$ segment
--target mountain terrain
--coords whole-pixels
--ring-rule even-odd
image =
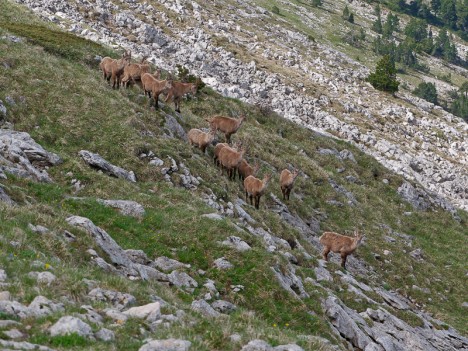
[[[468,123],[450,112],[450,105],[436,105],[412,94],[421,81],[435,83],[441,101],[446,101],[466,83],[467,71],[463,63],[468,46],[457,31],[451,36],[461,62],[450,63],[432,55],[418,54],[419,59],[429,70],[399,70],[400,91],[393,95],[376,90],[365,80],[380,58],[370,50],[375,3],[324,1],[317,8],[304,1],[95,1],[21,0],[0,2],[0,246],[0,345],[11,350],[468,350],[467,292]],[[259,177],[274,174],[257,210],[246,202],[242,181],[228,179],[213,162],[213,146],[205,154],[187,143],[187,132],[192,128],[209,128],[205,118],[218,114],[247,117],[233,138],[247,145],[246,159],[260,164]],[[156,111],[138,87],[112,90],[102,77],[98,64],[104,56],[119,58],[125,48],[136,58],[148,56],[154,67],[181,77],[189,73],[206,83],[195,96],[183,100],[180,114],[163,101]],[[366,235],[363,244],[348,259],[346,271],[339,267],[339,255],[333,253],[328,263],[322,259],[319,237],[325,230],[351,235],[355,228]],[[294,167],[300,170],[289,201],[282,198],[279,182],[280,170]],[[359,48],[342,41],[344,37],[359,28],[366,34]],[[354,15],[354,24],[341,18],[345,5]],[[406,14],[399,14],[402,29],[412,19]],[[219,133],[213,144],[225,140]],[[382,3],[383,16],[391,13]],[[434,37],[443,29],[433,26]]]

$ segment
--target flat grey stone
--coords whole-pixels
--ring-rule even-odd
[[[214,309],[204,300],[197,300],[193,301],[191,306],[192,310],[199,312],[201,314],[206,317],[215,318],[220,316],[221,314]]]
[[[192,267],[188,264],[185,264],[173,259],[169,258],[165,256],[162,256],[155,259],[153,264],[152,265],[157,268],[165,272],[170,272],[180,268],[188,268]]]
[[[3,334],[7,336],[10,339],[18,339],[24,337],[24,334],[22,333],[17,329],[10,329],[12,330],[4,331],[3,330]]]
[[[105,342],[109,342],[114,340],[115,338],[115,333],[109,329],[103,328],[94,334],[97,340],[100,340]]]
[[[145,213],[144,207],[140,204],[134,201],[124,200],[109,200],[97,199],[96,201],[104,205],[105,206],[114,208],[118,209],[121,214],[134,217],[139,218],[143,217]]]
[[[223,257],[220,258],[216,259],[213,263],[214,266],[219,269],[222,270],[230,269],[234,267],[235,266]]]
[[[64,316],[59,319],[53,326],[49,328],[50,336],[66,335],[75,333],[81,336],[88,338],[93,337],[93,333],[91,327],[80,319],[72,316]]]
[[[140,348],[139,351],[188,351],[191,345],[191,342],[185,340],[171,339],[164,340],[152,340],[147,343]]]

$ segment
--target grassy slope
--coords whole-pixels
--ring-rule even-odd
[[[273,343],[296,342],[299,334],[321,335],[333,340],[320,310],[319,299],[324,292],[312,286],[305,286],[312,297],[306,301],[293,300],[276,283],[269,268],[275,264],[286,265],[278,256],[266,253],[260,241],[244,232],[239,233],[228,219],[216,223],[199,215],[212,212],[197,196],[210,187],[218,197],[230,202],[243,195],[239,184],[221,178],[209,159],[180,141],[162,138],[162,114],[149,110],[137,91],[111,91],[102,80],[96,66],[90,64],[90,46],[82,41],[63,41],[50,44],[61,49],[44,51],[43,46],[0,40],[0,100],[10,95],[17,101],[23,96],[25,102],[9,107],[8,120],[14,123],[16,130],[27,131],[44,147],[61,155],[65,163],[49,170],[56,184],[40,184],[11,177],[3,183],[11,197],[23,205],[17,208],[0,207],[1,252],[0,263],[14,282],[9,290],[15,298],[25,303],[42,294],[55,300],[63,295],[75,302],[66,309],[70,313],[86,302],[86,290],[81,278],[100,280],[100,286],[134,294],[140,305],[149,301],[149,294],[157,294],[196,317],[188,308],[193,299],[203,293],[203,287],[189,294],[146,282],[130,282],[117,277],[110,277],[91,266],[83,252],[93,245],[89,238],[65,223],[65,218],[71,214],[86,216],[110,233],[123,248],[144,249],[150,258],[165,255],[193,265],[188,272],[202,285],[207,277],[215,280],[223,298],[242,306],[219,330],[217,322],[200,319],[194,328],[187,321],[151,334],[154,338],[179,337],[190,339],[197,350],[236,350],[238,346],[227,341],[230,334],[238,331],[245,341],[255,338],[263,338]],[[323,229],[343,231],[358,226],[368,234],[367,245],[357,254],[376,269],[379,276],[368,280],[385,281],[388,287],[410,295],[441,319],[462,330],[468,320],[459,308],[464,298],[460,277],[464,276],[467,264],[462,260],[466,239],[466,214],[462,213],[463,223],[457,223],[445,212],[402,214],[412,210],[398,198],[395,190],[403,181],[348,144],[322,137],[273,115],[263,115],[257,108],[224,98],[206,89],[196,99],[182,105],[184,128],[204,126],[203,118],[214,113],[246,112],[248,120],[238,137],[252,141],[250,155],[255,155],[265,162],[261,174],[270,169],[282,169],[290,162],[298,166],[311,178],[298,180],[295,190],[303,198],[294,197],[289,208],[306,219],[316,209],[329,216],[322,225]],[[194,192],[168,186],[160,174],[135,155],[142,148],[151,150],[163,159],[169,155],[189,166],[192,173],[203,178],[202,186]],[[137,174],[140,182],[132,184],[97,173],[84,164],[77,154],[82,148],[99,153],[110,161]],[[109,345],[72,340],[52,339],[46,336],[46,328],[59,317],[51,316],[33,324],[31,330],[22,329],[38,342],[60,348],[75,344],[74,349],[110,349]],[[415,236],[414,247],[422,247],[426,263],[415,263],[402,250],[409,250],[401,244],[384,244],[380,223]],[[95,203],[94,197],[136,200],[145,206],[147,213],[141,222]],[[282,238],[300,235],[263,206],[272,204],[266,195],[260,211],[249,210],[252,216]],[[59,279],[50,288],[36,287],[27,275],[34,260],[50,263]],[[142,340],[137,322],[130,322],[117,333],[118,349],[136,349]],[[333,178],[356,196],[360,206],[336,208],[326,202],[331,199],[346,201],[328,185],[327,178]],[[2,2],[0,6],[0,35],[5,33],[6,21],[25,21],[30,16],[17,6]],[[215,244],[230,235],[240,236],[254,247],[252,251],[241,254]],[[317,154],[317,148],[349,149],[356,155],[357,163],[339,161],[335,157]],[[74,201],[66,197],[73,194],[71,178],[79,179],[86,187],[77,195],[92,198],[85,201]],[[220,272],[212,268],[212,262],[223,255],[235,265],[235,269]],[[39,237],[27,228],[28,223],[46,225],[53,233]],[[58,234],[65,229],[77,234],[78,241],[72,244],[65,243]],[[313,276],[313,260],[298,268],[298,275]],[[377,261],[372,253],[382,253],[385,248],[393,251],[388,261]],[[411,290],[413,284],[431,289],[432,294],[427,295]],[[243,284],[246,291],[237,294],[230,292],[230,284]],[[347,184],[343,178],[348,175],[358,176],[362,184]],[[278,196],[280,192],[276,178],[269,189]],[[157,137],[141,137],[141,130],[152,131]],[[32,32],[26,35],[36,37],[35,44],[47,45]],[[207,271],[205,278],[195,274],[199,268]],[[20,241],[20,247],[14,248],[8,243],[12,240]],[[305,347],[315,347],[313,342],[299,341]],[[9,62],[12,69],[5,69],[1,62]],[[336,173],[339,167],[347,168],[343,174]],[[382,183],[383,178],[391,180],[389,186]],[[107,55],[107,49],[93,49]],[[308,315],[307,310],[315,311],[316,316]]]

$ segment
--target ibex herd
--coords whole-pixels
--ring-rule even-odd
[[[217,143],[214,149],[214,163],[221,168],[221,175],[225,170],[230,180],[236,180],[236,172],[243,183],[246,201],[259,210],[260,198],[264,193],[272,177],[272,173],[265,174],[263,179],[255,178],[261,166],[257,159],[252,167],[244,158],[247,151],[247,146],[238,141],[231,145],[231,136],[236,133],[246,120],[245,116],[234,118],[218,115],[205,119],[210,125],[210,131],[206,132],[195,128],[190,130],[187,135],[190,145],[198,147],[205,154],[207,148],[213,141],[218,130],[224,134],[226,143]],[[176,111],[180,113],[180,102],[183,96],[188,93],[195,95],[197,91],[197,83],[185,83],[173,81],[171,76],[164,80],[160,80],[161,74],[160,70],[150,73],[150,65],[145,56],[140,63],[131,63],[131,53],[125,51],[119,60],[108,57],[103,58],[99,66],[102,71],[104,79],[115,89],[122,85],[127,88],[131,85],[135,84],[140,86],[149,98],[153,98],[155,108],[158,108],[159,94],[166,94],[165,102],[173,99]],[[353,253],[362,241],[363,236],[356,231],[353,238],[332,232],[324,232],[319,240],[323,247],[323,257],[327,262],[329,252],[340,253],[341,257],[341,266],[345,269],[347,256]],[[279,178],[283,200],[288,200],[295,181],[299,174],[299,169],[283,169]]]
[[[194,96],[197,92],[198,82],[192,83],[184,83],[176,81],[170,76],[165,80],[160,80],[160,69],[153,74],[149,73],[151,68],[146,56],[142,59],[140,63],[131,63],[131,52],[125,51],[120,59],[113,59],[109,57],[104,57],[99,66],[103,74],[104,79],[111,85],[113,89],[118,89],[122,84],[126,89],[131,85],[135,84],[141,87],[146,95],[154,100],[154,107],[158,109],[159,94],[166,94],[165,102],[172,100],[175,106],[175,110],[180,113],[180,102],[182,97],[189,92]]]

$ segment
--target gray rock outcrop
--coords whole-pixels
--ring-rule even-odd
[[[79,335],[84,337],[89,338],[93,337],[92,329],[89,325],[78,318],[70,316],[64,316],[59,319],[54,325],[50,327],[49,331],[51,336],[66,335],[75,333]]]
[[[62,162],[61,158],[57,155],[47,151],[41,146],[33,140],[29,134],[24,132],[20,132],[4,129],[0,129],[0,172],[7,172],[19,177],[26,178],[42,182],[53,182],[45,168],[57,165]]]
[[[82,150],[78,153],[86,163],[92,167],[100,170],[104,173],[110,176],[124,179],[131,182],[136,182],[136,177],[133,171],[128,171],[112,164],[107,161],[99,155],[86,150]]]

